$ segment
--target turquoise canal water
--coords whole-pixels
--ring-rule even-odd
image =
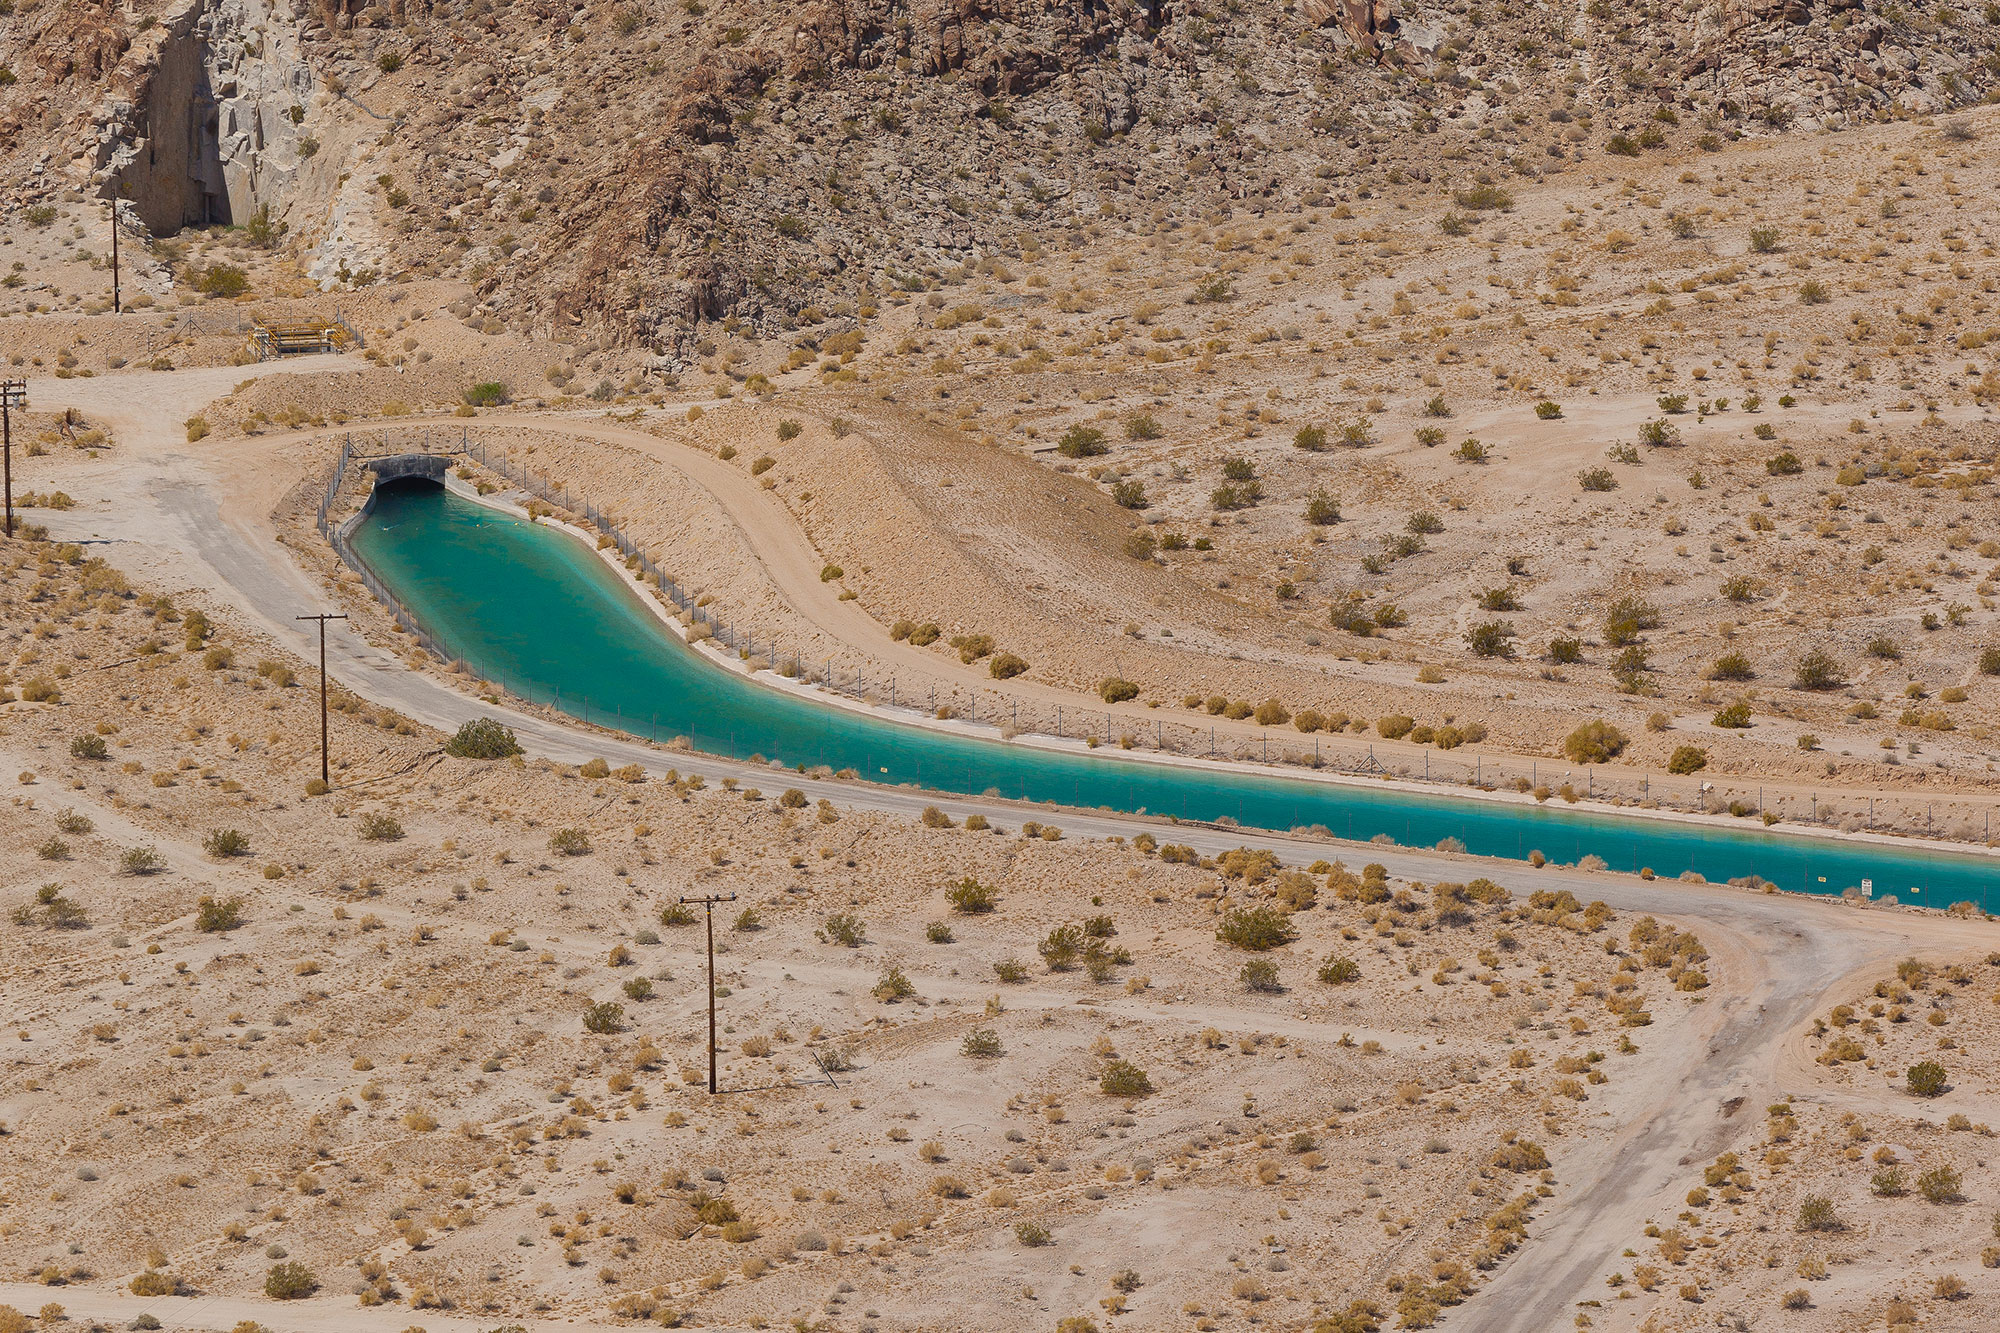
[[[1938,907],[1969,899],[1992,911],[2000,903],[2000,862],[1975,855],[1629,817],[1077,754],[964,737],[882,720],[761,686],[705,660],[663,627],[635,593],[578,540],[456,496],[433,484],[400,482],[382,487],[351,541],[358,555],[450,652],[519,695],[654,740],[684,737],[705,753],[846,769],[881,783],[1201,820],[1231,817],[1250,828],[1276,830],[1320,824],[1339,837],[1366,840],[1382,833],[1403,846],[1426,847],[1453,836],[1475,853],[1525,860],[1533,849],[1560,863],[1595,854],[1619,871],[1649,867],[1665,878],[1693,869],[1713,882],[1755,873],[1785,889],[1832,893],[1871,879],[1875,894]]]

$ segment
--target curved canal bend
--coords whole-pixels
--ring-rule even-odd
[[[676,638],[630,588],[579,540],[458,496],[433,483],[402,481],[381,485],[350,539],[355,552],[449,652],[518,695],[653,740],[684,737],[698,750],[739,759],[759,756],[787,764],[848,769],[873,782],[1206,821],[1228,817],[1249,828],[1279,830],[1319,824],[1338,837],[1364,841],[1383,834],[1404,847],[1428,847],[1455,837],[1472,853],[1525,860],[1533,850],[1558,863],[1596,854],[1617,871],[1650,869],[1669,879],[1691,869],[1713,882],[1754,874],[1790,890],[1832,894],[1870,879],[1876,894],[1939,907],[1967,899],[1990,911],[2000,902],[2000,862],[1976,854],[1576,811],[1093,755],[978,739],[877,718],[765,687],[710,662]]]

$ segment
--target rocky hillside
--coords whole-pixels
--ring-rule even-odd
[[[414,273],[468,278],[495,319],[543,331],[577,329],[681,359],[713,318],[775,330],[808,304],[838,314],[888,285],[921,286],[949,268],[1086,245],[1107,231],[1211,212],[1293,210],[1393,191],[1446,208],[1450,194],[1568,170],[1617,174],[1622,158],[1718,146],[1724,138],[1837,130],[1858,120],[1941,114],[2000,88],[2000,6],[1961,9],[1881,0],[1713,0],[1545,7],[1369,0],[621,0],[142,0],[18,0],[0,23],[0,176],[15,206],[78,190],[133,199],[132,226],[239,223],[269,204],[311,275],[327,287]]]

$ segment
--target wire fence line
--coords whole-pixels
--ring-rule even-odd
[[[1133,712],[1043,704],[936,679],[908,677],[824,658],[819,664],[730,622],[662,566],[606,510],[461,428],[455,441],[445,429],[407,427],[373,432],[374,449],[357,450],[351,433],[342,441],[318,507],[317,529],[400,627],[430,655],[518,698],[661,743],[685,739],[615,704],[610,709],[451,646],[445,633],[405,606],[354,551],[347,537],[367,509],[343,522],[334,519],[340,494],[352,467],[403,453],[466,457],[536,499],[583,520],[615,546],[632,572],[684,614],[693,639],[709,638],[735,652],[740,660],[868,705],[993,725],[1005,736],[1038,736],[1113,748],[1495,791],[1511,789],[1549,802],[1599,801],[1850,829],[1891,828],[1991,842],[1991,815],[1985,804],[1912,795],[1891,799],[1797,790],[1769,798],[1755,778],[1695,774],[1679,779],[1571,762],[1440,750],[1378,752],[1354,728],[1371,724],[1350,718],[1346,732],[1263,731],[1254,738],[1163,716],[1142,706]]]

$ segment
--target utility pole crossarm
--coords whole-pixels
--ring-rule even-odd
[[[701,905],[705,908],[707,945],[708,1018],[709,1091],[712,1096],[718,1094],[716,990],[715,982],[713,908],[716,904],[736,901],[738,895],[733,892],[725,895],[683,896],[677,900],[682,905]]]

